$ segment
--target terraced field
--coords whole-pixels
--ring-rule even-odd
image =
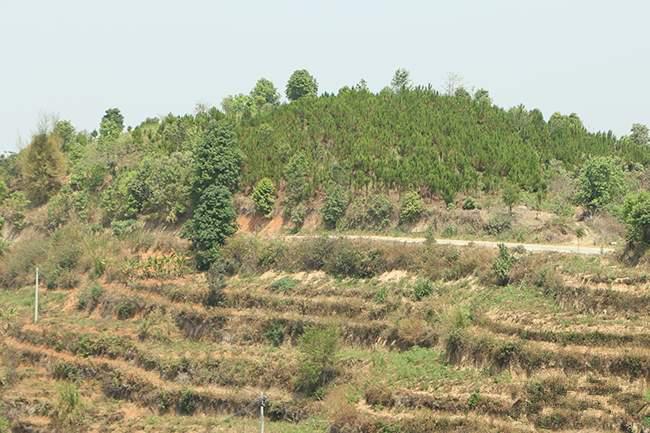
[[[544,430],[571,432],[641,432],[650,429],[650,323],[649,319],[650,291],[643,277],[623,278],[629,272],[597,257],[582,272],[566,264],[560,255],[544,264],[556,263],[554,278],[499,287],[476,275],[428,282],[431,291],[420,292],[424,279],[415,272],[396,269],[367,279],[336,278],[321,271],[288,273],[277,270],[229,277],[219,307],[204,306],[208,291],[205,276],[196,274],[170,280],[131,280],[126,284],[102,281],[72,290],[44,292],[40,322],[31,324],[31,288],[0,292],[2,307],[1,408],[15,431],[47,432],[59,428],[55,414],[62,384],[73,383],[78,387],[85,413],[79,431],[251,432],[258,431],[259,396],[267,396],[266,432],[530,432]],[[341,335],[335,375],[316,397],[297,392],[296,379],[301,362],[300,337],[310,327],[335,327]],[[595,265],[607,270],[597,277],[589,272]]]

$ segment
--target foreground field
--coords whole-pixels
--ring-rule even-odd
[[[266,432],[527,432],[546,430],[570,432],[638,432],[650,429],[650,335],[648,278],[642,271],[623,268],[605,259],[553,255],[521,256],[508,285],[494,285],[487,274],[495,254],[449,247],[411,247],[413,254],[447,257],[449,272],[391,268],[366,278],[350,278],[328,272],[273,269],[261,272],[241,266],[238,273],[228,278],[218,307],[205,306],[209,286],[203,275],[191,274],[176,278],[131,278],[90,282],[74,289],[44,291],[40,322],[31,323],[32,287],[0,292],[3,326],[0,385],[3,421],[15,431],[46,432],[54,429],[105,432],[257,432],[260,394],[268,396]],[[313,396],[299,390],[297,379],[301,364],[300,340],[306,329],[335,328],[341,339],[331,380]],[[80,397],[74,424],[64,415],[66,384],[73,384]],[[489,264],[465,272],[457,265],[473,254]]]

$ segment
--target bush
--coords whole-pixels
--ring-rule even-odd
[[[503,244],[499,244],[499,253],[493,265],[493,271],[496,277],[497,284],[503,286],[508,284],[510,280],[509,274],[512,267],[515,261],[515,257],[510,253],[507,247]]]
[[[626,197],[623,207],[623,218],[628,228],[628,240],[638,241],[646,243],[650,243],[650,193],[646,191],[641,191],[636,193],[631,194]]]
[[[223,290],[226,286],[226,271],[224,262],[221,258],[217,258],[211,265],[207,273],[208,293],[203,303],[207,306],[212,307],[220,305],[224,300]]]
[[[281,321],[277,320],[273,320],[268,323],[264,332],[264,336],[266,340],[270,342],[273,346],[277,347],[281,345],[284,341],[285,327]]]
[[[5,222],[11,224],[13,229],[17,231],[23,230],[26,224],[25,216],[25,212],[29,204],[29,202],[24,193],[17,191],[12,193],[9,197],[2,201],[0,208],[0,212]]]
[[[118,320],[126,320],[134,317],[138,309],[138,305],[136,301],[129,299],[120,301],[116,307],[116,312]]]
[[[251,197],[255,205],[256,211],[262,215],[269,217],[273,211],[276,193],[275,187],[271,179],[267,178],[262,178],[254,187]]]
[[[390,224],[390,220],[393,210],[392,204],[391,203],[387,196],[379,194],[371,196],[368,202],[367,217],[369,226],[378,230],[384,229]]]
[[[326,192],[325,201],[321,213],[325,227],[329,229],[335,229],[339,221],[344,215],[348,205],[348,198],[344,189],[338,185],[330,185]]]
[[[467,404],[469,409],[472,410],[476,408],[480,402],[481,400],[480,393],[477,389],[469,396]]]
[[[134,232],[137,227],[137,221],[134,219],[128,219],[124,220],[115,220],[111,222],[111,230],[113,235],[119,238],[123,238],[128,235]]]
[[[272,291],[277,291],[285,293],[292,289],[296,287],[297,281],[290,277],[283,277],[271,283],[270,287]]]
[[[53,418],[57,426],[64,431],[73,431],[82,428],[85,415],[85,408],[78,389],[74,384],[66,383],[58,389],[58,395],[53,412]]]
[[[413,298],[417,301],[419,301],[426,297],[430,296],[433,292],[434,288],[432,283],[430,280],[426,279],[419,278],[415,283],[413,290]]]
[[[578,178],[578,190],[576,196],[577,202],[582,205],[591,213],[595,212],[614,202],[621,196],[625,189],[624,175],[619,161],[610,157],[593,157],[586,162],[581,169]]]
[[[466,197],[463,202],[462,205],[462,209],[465,210],[473,210],[478,208],[478,207],[475,201],[472,197]]]
[[[191,415],[195,412],[198,407],[198,401],[197,396],[193,394],[192,390],[185,389],[181,393],[177,403],[177,410],[179,414],[184,415]]]
[[[93,311],[99,303],[99,301],[103,295],[104,291],[103,287],[97,283],[93,283],[90,287],[87,287],[84,291],[80,293],[78,300],[77,307],[80,310],[84,310]]]
[[[299,231],[302,227],[307,213],[307,209],[305,205],[301,203],[299,203],[292,208],[290,212],[290,221],[293,226],[293,231],[295,232]]]
[[[417,192],[408,192],[402,201],[400,211],[400,224],[408,224],[416,222],[421,216],[424,210],[424,204],[422,199]]]
[[[506,215],[496,215],[498,216],[491,217],[484,226],[483,228],[486,233],[490,235],[496,236],[506,231],[511,229],[512,223],[511,218]]]
[[[321,389],[335,377],[337,371],[336,366],[336,360],[340,342],[339,332],[335,327],[321,328],[312,327],[307,329],[300,339],[298,347],[300,354],[300,366],[297,377],[296,388],[299,391],[312,396],[319,392]]]

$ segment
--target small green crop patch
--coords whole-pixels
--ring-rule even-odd
[[[270,286],[271,291],[284,293],[288,292],[296,287],[298,283],[298,281],[290,277],[283,277],[273,282]]]
[[[384,381],[396,386],[426,388],[450,381],[477,378],[481,373],[474,369],[460,369],[449,366],[444,362],[441,352],[426,348],[414,347],[407,351],[376,351],[372,352],[359,350],[349,349],[342,351],[342,358],[366,360],[372,364],[370,381]]]

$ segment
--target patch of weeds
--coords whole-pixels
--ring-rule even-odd
[[[481,398],[479,390],[476,390],[469,396],[467,404],[469,409],[472,410],[476,408],[480,402]]]
[[[85,407],[80,395],[78,388],[74,384],[66,383],[59,388],[57,400],[52,414],[55,422],[63,431],[74,431],[81,428],[85,417]]]
[[[116,308],[116,312],[118,320],[126,320],[134,317],[137,311],[138,307],[137,302],[131,299],[129,299],[120,301]]]
[[[375,293],[373,299],[375,303],[384,303],[386,300],[388,296],[388,291],[387,287],[383,286],[381,286]]]
[[[434,287],[431,281],[427,279],[419,278],[415,283],[413,290],[413,298],[417,301],[419,301],[426,297],[430,296],[433,292]]]
[[[283,343],[285,335],[285,327],[283,323],[274,319],[273,321],[269,322],[264,332],[264,336],[273,346],[278,347]]]
[[[298,281],[290,277],[283,277],[273,282],[270,286],[270,289],[274,292],[278,292],[285,293],[293,289],[298,285]]]
[[[97,283],[95,283],[84,290],[79,296],[77,306],[77,310],[84,310],[93,311],[99,303],[104,291],[103,287]]]
[[[182,391],[177,404],[177,411],[182,415],[191,415],[197,410],[198,404],[197,397],[193,394],[191,390],[186,389]]]

